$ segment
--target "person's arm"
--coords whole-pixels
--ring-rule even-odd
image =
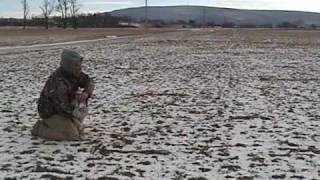
[[[95,87],[94,84],[93,80],[87,75],[83,74],[83,77],[81,79],[82,88],[84,88],[86,93],[88,94],[88,98],[92,97],[93,92]]]
[[[72,115],[74,108],[72,104],[71,103],[73,96],[68,88],[68,85],[62,80],[57,80],[53,83],[55,83],[55,87],[53,89],[51,96],[54,107],[57,113],[62,116],[68,118],[73,118],[73,115]]]
[[[93,81],[90,77],[89,80],[89,82],[86,87],[86,89],[85,87],[87,94],[88,92],[89,98],[92,97],[95,86]]]

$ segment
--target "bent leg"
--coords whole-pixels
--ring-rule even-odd
[[[57,115],[55,115],[51,117],[37,122],[32,131],[32,134],[35,135],[51,140],[79,140],[80,138],[80,134],[78,129],[73,123],[71,120]]]

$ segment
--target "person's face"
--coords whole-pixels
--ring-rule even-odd
[[[78,63],[77,62],[73,68],[73,74],[75,77],[79,77],[82,71],[82,64],[83,63],[79,62]]]

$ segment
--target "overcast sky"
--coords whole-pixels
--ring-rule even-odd
[[[276,10],[294,10],[316,12],[320,12],[320,0],[148,0],[149,5],[154,6],[182,5],[200,5],[220,7],[224,7],[244,9],[253,9]],[[78,0],[82,5],[81,12],[86,13],[91,12],[106,12],[118,9],[132,7],[144,6],[145,0]],[[0,0],[0,17],[22,17],[22,9],[21,0]],[[29,2],[31,11],[30,15],[37,15],[41,14],[39,6],[43,0],[26,0]]]

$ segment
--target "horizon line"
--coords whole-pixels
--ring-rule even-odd
[[[279,9],[258,9],[240,8],[225,7],[219,6],[213,6],[195,5],[162,5],[164,6],[160,5],[154,6],[150,5],[152,6],[148,6],[148,8],[154,8],[161,7],[159,8],[172,7],[203,7],[212,8],[227,9],[232,10],[251,11],[272,11],[291,12],[296,12],[311,13],[320,14],[320,12],[304,10],[297,10]],[[116,9],[112,10],[103,12],[99,11],[94,11],[96,12],[90,11],[79,13],[80,14],[96,14],[107,13],[111,13],[115,11],[125,10],[128,9],[132,9],[143,8],[146,6],[133,6],[135,7],[131,7]],[[23,17],[10,17],[0,16],[0,19],[20,19]],[[42,16],[39,14],[32,17],[37,17]]]

